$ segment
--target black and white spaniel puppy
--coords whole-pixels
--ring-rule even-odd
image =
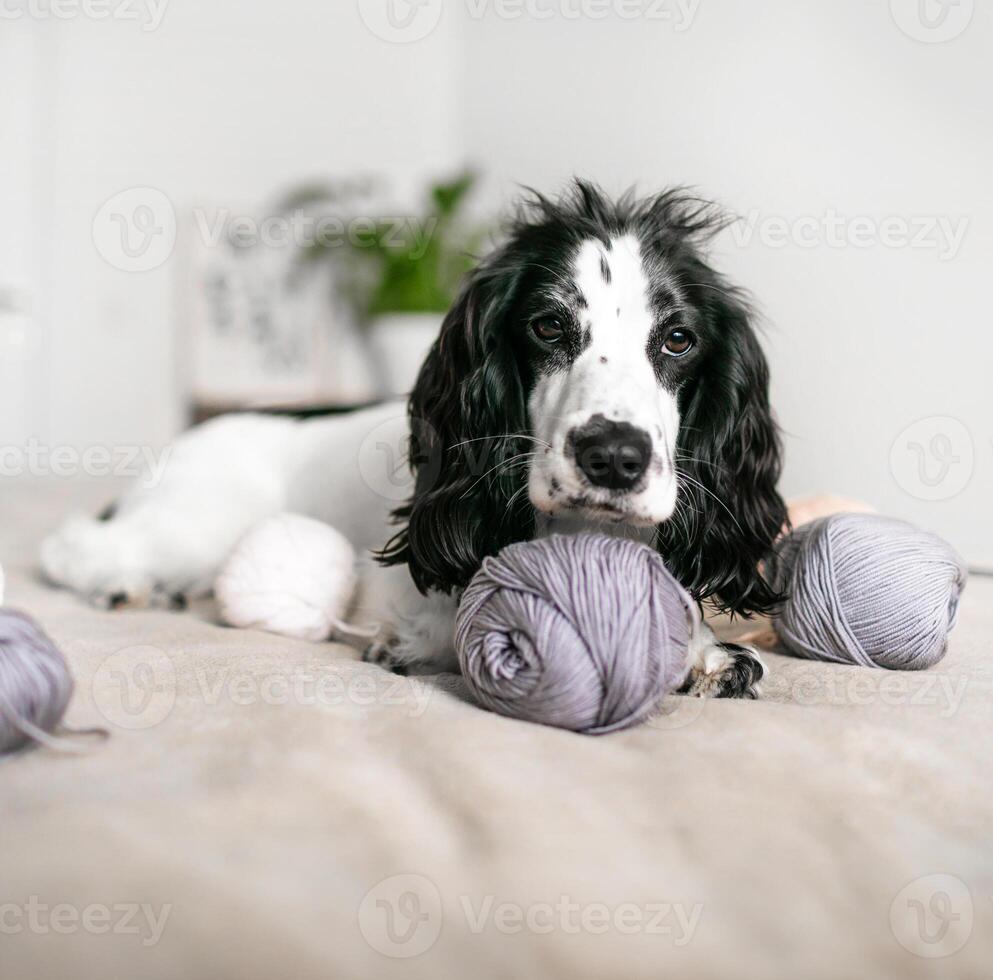
[[[659,550],[671,571],[698,600],[741,616],[770,611],[780,598],[766,577],[773,542],[787,519],[776,485],[781,469],[780,441],[768,402],[768,373],[744,296],[708,265],[699,249],[724,222],[717,209],[680,191],[612,201],[592,185],[579,181],[558,201],[533,194],[522,206],[504,242],[470,273],[422,368],[405,414],[394,403],[349,415],[306,420],[254,415],[230,416],[197,428],[178,441],[158,482],[140,481],[119,500],[108,520],[72,519],[44,543],[41,560],[48,576],[106,605],[165,601],[206,593],[233,542],[257,520],[285,509],[314,516],[334,525],[374,559],[364,562],[358,614],[385,624],[368,657],[393,666],[453,666],[452,626],[458,596],[485,558],[512,542],[555,531],[590,529],[639,537]],[[764,670],[751,649],[718,643],[704,626],[694,640],[689,690],[699,694],[752,697]],[[410,467],[384,475],[370,461],[407,443]]]

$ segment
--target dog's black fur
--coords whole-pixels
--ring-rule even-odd
[[[771,546],[787,519],[785,506],[776,488],[781,468],[781,445],[768,402],[768,369],[753,329],[747,299],[707,264],[698,248],[727,223],[718,209],[678,189],[643,201],[627,195],[614,203],[591,184],[580,181],[558,202],[534,193],[522,207],[504,244],[470,273],[421,371],[408,406],[413,428],[412,462],[417,475],[413,498],[393,515],[402,526],[380,555],[385,564],[406,563],[420,590],[461,590],[487,557],[512,542],[533,537],[536,516],[526,497],[524,468],[486,465],[481,461],[508,460],[528,450],[527,396],[543,364],[524,332],[549,281],[568,275],[571,260],[582,241],[633,233],[639,240],[646,264],[654,264],[678,283],[680,314],[697,339],[697,351],[675,367],[670,358],[663,370],[678,373],[659,379],[677,390],[681,420],[676,459],[683,475],[676,514],[657,528],[656,544],[671,571],[694,596],[739,615],[770,611],[781,598],[770,583]],[[653,305],[660,309],[675,300],[660,274]]]

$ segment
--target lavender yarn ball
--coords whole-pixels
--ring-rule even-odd
[[[906,670],[926,669],[940,661],[946,652],[949,632],[955,626],[959,597],[967,578],[966,566],[951,546],[938,536],[900,520],[874,514],[840,513],[816,520],[793,531],[779,546],[778,587],[789,595],[773,626],[786,649],[800,657],[838,663]]]
[[[73,691],[73,683],[66,661],[51,640],[28,615],[9,609],[0,609],[0,754],[17,749],[32,741],[51,743],[50,735],[61,722]]]
[[[456,647],[464,677],[473,695],[484,707],[507,716],[590,734],[605,734],[634,725],[651,713],[666,694],[679,687],[686,677],[688,643],[697,616],[696,605],[666,569],[660,555],[642,543],[599,535],[582,534],[573,536],[558,535],[511,545],[484,561],[462,597],[456,621]]]

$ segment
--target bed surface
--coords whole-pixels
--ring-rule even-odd
[[[930,672],[904,674],[808,663],[770,653],[765,699],[756,702],[672,700],[665,714],[632,731],[595,739],[503,719],[466,704],[457,678],[394,678],[339,645],[316,645],[216,625],[209,602],[186,612],[99,612],[37,580],[34,561],[40,536],[70,510],[108,502],[111,483],[4,481],[0,557],[8,577],[7,604],[33,613],[65,652],[78,682],[68,719],[75,726],[104,725],[112,735],[79,757],[38,750],[0,759],[0,972],[4,978],[384,978],[392,977],[760,978],[989,976],[993,949],[993,578],[972,578],[946,660]]]

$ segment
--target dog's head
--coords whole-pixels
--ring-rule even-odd
[[[768,404],[766,363],[753,332],[745,299],[702,260],[697,247],[724,224],[718,211],[705,203],[674,190],[640,202],[629,195],[614,203],[588,183],[578,182],[570,193],[555,203],[537,194],[524,205],[505,243],[470,274],[420,373],[410,404],[416,488],[412,500],[396,514],[404,526],[384,551],[385,561],[407,563],[419,588],[449,590],[465,586],[485,556],[534,533],[536,514],[656,528],[654,539],[671,570],[695,596],[741,614],[768,609],[778,598],[758,571],[787,515],[775,488],[780,470],[780,446]]]

